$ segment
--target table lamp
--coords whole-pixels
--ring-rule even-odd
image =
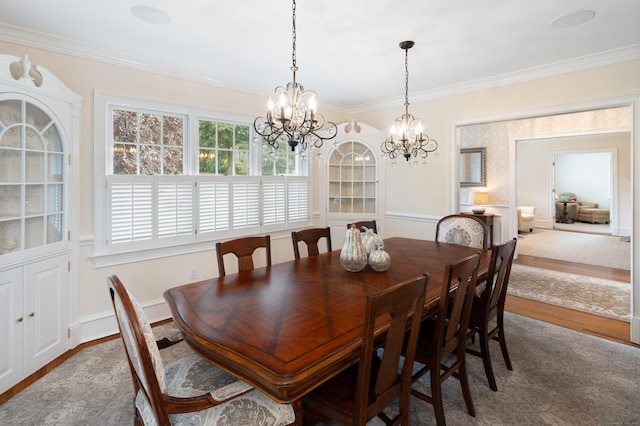
[[[472,196],[472,203],[474,206],[471,211],[475,214],[482,214],[485,212],[485,208],[482,206],[489,204],[489,194],[486,192],[474,192]]]

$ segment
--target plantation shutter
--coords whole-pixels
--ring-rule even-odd
[[[227,178],[214,176],[198,177],[198,237],[201,239],[212,233],[227,233],[230,229],[230,182]]]
[[[287,179],[287,220],[289,227],[295,227],[307,225],[310,223],[309,203],[310,189],[310,182],[308,177],[299,177],[289,176]]]
[[[194,234],[194,216],[195,186],[193,177],[163,176],[156,176],[157,186],[157,200],[158,238],[164,238],[190,236]]]
[[[262,177],[262,213],[263,217],[262,227],[263,231],[268,232],[279,230],[284,230],[286,226],[286,205],[287,201],[286,188],[286,181],[281,177]]]
[[[240,234],[260,231],[260,177],[244,177],[234,176],[231,186],[232,190],[232,229],[245,231]]]
[[[108,245],[114,245],[126,243],[139,243],[145,241],[150,241],[153,237],[153,176],[137,176],[133,177],[120,175],[107,176],[107,206],[109,207],[107,241]]]

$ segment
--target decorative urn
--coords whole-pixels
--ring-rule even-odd
[[[346,232],[345,241],[340,256],[340,263],[344,269],[350,272],[360,272],[367,264],[367,253],[362,241],[360,232],[353,224]]]

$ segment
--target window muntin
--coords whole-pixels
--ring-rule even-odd
[[[228,123],[204,120],[199,120],[199,153],[198,158],[200,174],[225,175],[250,175],[250,129],[249,125]]]
[[[95,125],[104,129],[108,150],[101,151],[109,154],[97,168],[96,180],[103,179],[104,185],[96,185],[96,192],[105,194],[96,205],[96,223],[105,223],[103,230],[96,231],[96,259],[101,265],[117,259],[129,261],[120,255],[137,251],[133,257],[149,259],[168,252],[190,252],[189,244],[259,233],[279,231],[307,226],[310,222],[308,203],[311,197],[308,176],[280,176],[270,177],[283,187],[277,194],[270,192],[266,178],[260,176],[261,169],[259,161],[262,153],[250,122],[217,119],[192,110],[165,105],[157,109],[138,100],[100,94],[96,100],[96,111],[105,110],[107,119],[106,126]],[[180,175],[168,174],[163,162],[140,161],[142,150],[147,146],[156,147],[156,152],[174,146],[180,147],[182,160]],[[173,145],[166,141],[165,117],[181,119],[182,143]],[[306,174],[306,163],[293,154],[285,171]],[[116,174],[116,155],[124,156],[128,152],[130,173]],[[125,111],[118,122],[112,123],[114,111]],[[101,256],[114,254],[112,260]],[[282,190],[287,196],[282,204]],[[274,214],[278,220],[271,221]]]
[[[112,112],[112,134],[113,174],[144,175],[179,175],[183,174],[184,154],[184,138],[186,119],[182,116],[146,112],[126,109],[114,108]]]

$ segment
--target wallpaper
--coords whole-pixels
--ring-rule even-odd
[[[540,117],[468,125],[459,127],[460,137],[460,148],[467,148],[486,147],[486,173],[487,183],[486,187],[468,188],[460,188],[460,202],[462,206],[470,203],[470,195],[475,191],[485,191],[490,193],[490,205],[505,206],[509,204],[509,138],[520,136],[534,137],[540,135],[558,134],[578,131],[631,127],[631,107],[619,107],[605,109]]]

